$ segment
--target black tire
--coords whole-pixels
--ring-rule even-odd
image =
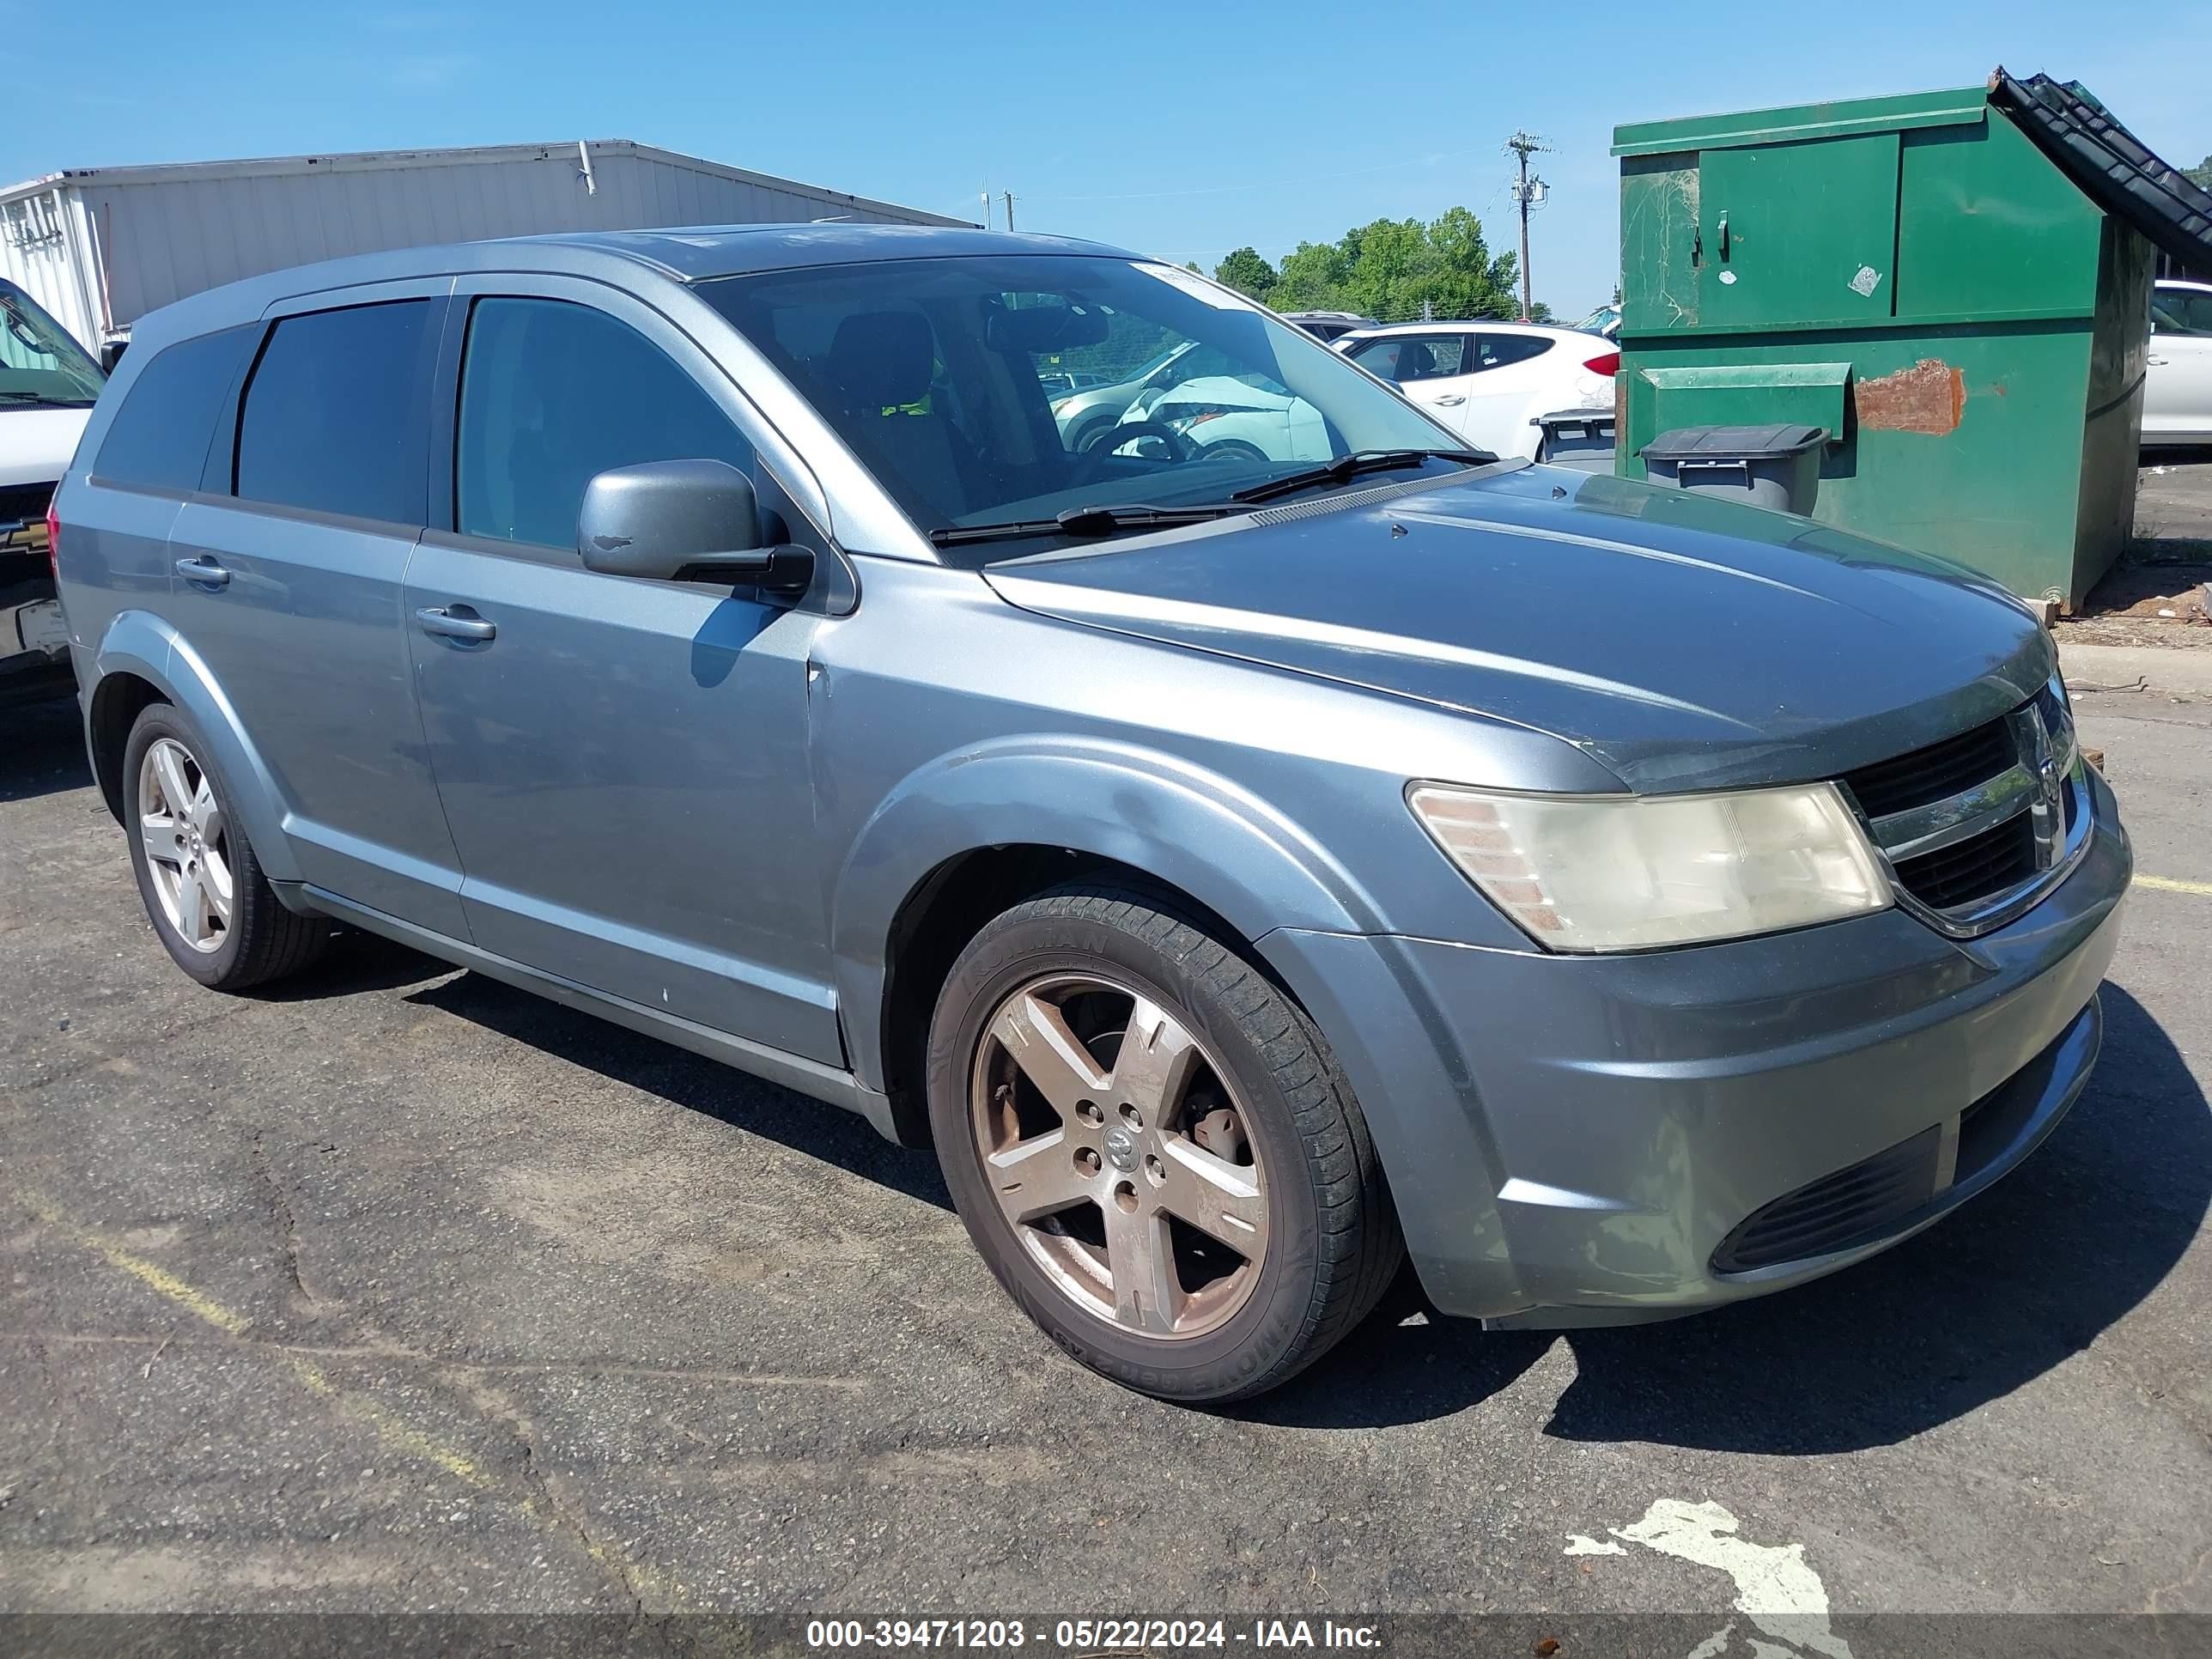
[[[330,921],[288,910],[273,891],[233,810],[234,797],[210,757],[208,746],[192,723],[173,705],[155,702],[139,714],[126,741],[122,771],[125,826],[138,890],[155,932],[176,964],[201,984],[222,992],[238,992],[298,973],[320,956],[331,933]],[[204,780],[221,814],[222,849],[232,880],[232,911],[221,943],[210,951],[194,948],[164,912],[142,830],[141,775],[148,752],[163,738],[182,746]]]
[[[937,1004],[930,1038],[927,1085],[933,1129],[949,1188],[973,1241],[1004,1289],[1041,1328],[1076,1360],[1127,1386],[1174,1401],[1217,1403],[1256,1395],[1285,1382],[1350,1333],[1379,1303],[1405,1257],[1401,1234],[1365,1122],[1348,1083],[1317,1029],[1261,972],[1160,894],[1129,884],[1073,883],[1012,908],[984,927],[956,961]],[[1032,1259],[988,1183],[969,1096],[987,1025],[1006,997],[1041,976],[1063,973],[1098,975],[1140,992],[1181,1022],[1208,1051],[1208,1063],[1240,1102],[1252,1152],[1265,1171],[1267,1241],[1246,1298],[1219,1327],[1195,1335],[1146,1336],[1083,1305]]]
[[[1246,441],[1230,439],[1199,447],[1200,459],[1237,459],[1263,462],[1268,459],[1258,447]]]
[[[1119,422],[1119,413],[1115,413],[1101,418],[1095,418],[1077,429],[1068,447],[1070,453],[1086,454],[1097,447],[1108,433],[1113,430]]]

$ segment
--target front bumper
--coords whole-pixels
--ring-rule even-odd
[[[1898,1243],[2002,1176],[2047,1135],[2086,1082],[2100,1029],[2094,998],[2114,951],[2132,858],[2109,790],[2094,778],[2091,842],[2071,876],[2010,925],[1972,940],[1949,940],[1900,910],[1760,939],[1644,955],[1577,958],[1425,940],[1279,931],[1261,944],[1331,1038],[1367,1110],[1425,1289],[1442,1311],[1508,1324],[1554,1327],[1664,1318],[1808,1280]],[[1900,1181],[1871,1231],[1783,1225],[1765,1241],[1807,1240],[1809,1253],[1772,1260],[1742,1249],[1745,1224],[1766,1214],[1835,1218],[1834,1194],[1865,1186],[1856,1176],[1808,1196],[1801,1190],[1863,1165]]]
[[[0,583],[0,707],[62,696],[74,689],[66,629],[59,611],[54,584],[46,574],[42,566],[36,577]]]

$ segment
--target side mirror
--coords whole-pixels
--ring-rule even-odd
[[[745,473],[723,461],[701,459],[646,463],[600,471],[587,484],[578,516],[576,549],[586,568],[604,574],[653,580],[708,581],[756,586],[786,597],[805,592],[812,576],[813,555],[805,547],[762,546],[757,494]]]

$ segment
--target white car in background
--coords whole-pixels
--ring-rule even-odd
[[[2143,397],[2141,441],[2144,447],[2212,444],[2212,283],[2160,279],[2154,285]]]
[[[0,279],[0,708],[66,694],[75,690],[49,550],[49,507],[56,486],[67,469],[106,377],[96,362],[20,288]]]
[[[1207,376],[1185,380],[1139,399],[1124,416],[1123,426],[1139,422],[1167,427],[1201,454],[1282,462],[1327,458],[1332,452],[1323,418],[1316,408],[1277,384],[1229,376]]]
[[[1473,321],[1396,325],[1358,331],[1338,341],[1335,347],[1460,434],[1470,445],[1501,456],[1539,460],[1543,437],[1540,417],[1573,410],[1612,410],[1619,349],[1602,338],[1577,330],[1532,324]]]

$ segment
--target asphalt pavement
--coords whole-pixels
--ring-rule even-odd
[[[931,1158],[881,1144],[861,1122],[676,1050],[396,948],[356,937],[306,982],[248,999],[210,994],[173,969],[143,921],[121,836],[91,787],[69,706],[9,715],[0,779],[0,1611],[175,1609],[1091,1612],[1680,1609],[1728,1620],[1765,1595],[1835,1610],[2212,1610],[2212,838],[2206,836],[2212,697],[2086,693],[2081,722],[2121,797],[2143,872],[2106,997],[2108,1046],[2087,1095],[2050,1143],[1993,1191],[1896,1252],[1807,1289],[1673,1325],[1569,1335],[1492,1334],[1398,1308],[1282,1393],[1221,1415],[1152,1403],[1073,1367],[1015,1314],[968,1246]]]

